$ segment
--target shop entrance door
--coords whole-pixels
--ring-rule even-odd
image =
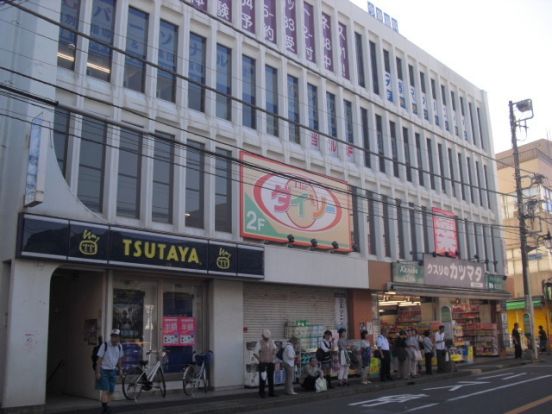
[[[92,369],[91,354],[94,347],[97,343],[101,330],[103,304],[102,299],[103,274],[98,272],[92,272],[68,270],[61,270],[54,273],[51,281],[47,373],[47,392],[50,399],[56,396],[67,395],[95,398],[98,394],[94,389],[94,374]]]

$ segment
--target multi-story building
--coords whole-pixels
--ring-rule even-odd
[[[486,93],[351,2],[331,0],[193,0],[60,0],[7,3],[0,7],[5,48],[0,50],[0,167],[1,260],[0,307],[6,319],[0,326],[0,400],[4,408],[44,406],[46,392],[94,396],[89,356],[98,336],[120,327],[129,366],[148,349],[169,351],[165,369],[169,386],[178,386],[179,372],[194,351],[214,350],[212,384],[218,388],[241,386],[257,374],[247,372],[245,344],[259,337],[262,328],[270,328],[278,340],[295,323],[333,329],[345,325],[356,338],[362,328],[375,335],[381,324],[394,325],[400,303],[417,307],[416,322],[451,321],[451,306],[477,306],[477,320],[490,323],[500,320],[498,303],[508,295],[490,282],[486,272],[504,274],[491,134]],[[311,338],[306,351],[316,347],[316,338]]]
[[[544,285],[552,280],[552,254],[547,248],[543,238],[552,228],[552,194],[550,180],[552,176],[552,143],[544,138],[519,147],[520,164],[526,221],[528,229],[528,242],[529,248],[528,257],[529,289],[534,300],[535,312],[535,330],[541,324],[549,333],[552,327],[550,305],[545,298]],[[523,282],[518,225],[518,212],[515,186],[512,149],[497,154],[497,174],[499,186],[503,223],[509,229],[505,232],[504,242],[506,253],[507,271],[510,283],[509,289],[514,297],[507,304],[510,332],[516,322],[526,331],[525,316],[525,294]]]

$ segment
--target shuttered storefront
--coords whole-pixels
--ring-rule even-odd
[[[284,338],[284,331],[286,322],[294,323],[299,320],[305,320],[312,325],[317,324],[324,325],[329,329],[335,329],[336,323],[336,296],[345,296],[346,290],[338,289],[255,283],[244,283],[244,325],[247,329],[243,336],[246,341],[258,339],[261,335],[262,329],[266,328],[271,330],[273,338],[277,339]]]

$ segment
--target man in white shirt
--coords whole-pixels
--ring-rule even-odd
[[[122,372],[121,362],[124,355],[123,347],[120,343],[120,329],[113,329],[111,333],[111,338],[109,342],[105,342],[100,345],[97,354],[98,358],[96,368],[96,389],[100,390],[100,396],[102,407],[102,413],[107,414],[112,412],[108,405],[111,402],[117,379],[117,371]]]
[[[435,333],[435,346],[437,357],[438,368],[437,373],[441,373],[445,372],[445,363],[446,351],[444,325],[439,325],[439,331]]]
[[[392,380],[391,373],[390,374],[391,362],[390,347],[389,342],[386,336],[387,331],[383,329],[376,339],[376,345],[380,353],[380,379],[383,383],[383,381]]]
[[[295,352],[295,348],[298,342],[298,338],[292,337],[287,343],[283,351],[283,365],[286,373],[285,386],[286,394],[290,395],[294,395],[298,394],[294,391],[293,383],[294,379],[294,370],[296,353]]]
[[[271,331],[265,328],[262,332],[262,337],[259,341],[254,352],[254,357],[258,360],[259,380],[259,394],[261,398],[265,398],[265,388],[266,382],[268,382],[269,394],[270,397],[275,397],[274,388],[274,369],[275,367],[274,360],[276,353],[276,346],[274,342],[271,338]]]

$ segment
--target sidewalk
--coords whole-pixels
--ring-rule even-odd
[[[195,398],[188,397],[180,391],[168,392],[166,398],[162,398],[157,395],[144,394],[138,402],[126,401],[115,401],[112,405],[114,412],[118,413],[129,412],[138,412],[146,414],[173,414],[185,412],[191,414],[227,414],[258,410],[266,408],[275,408],[298,404],[313,399],[330,399],[353,395],[403,387],[415,383],[430,383],[452,378],[529,364],[528,360],[516,360],[511,357],[503,358],[490,358],[468,365],[458,364],[456,372],[421,377],[409,380],[399,380],[383,383],[376,381],[368,385],[361,385],[359,378],[351,378],[351,385],[347,387],[338,387],[323,393],[303,392],[294,396],[284,395],[282,386],[275,389],[279,397],[260,399],[256,389],[239,389],[224,391],[213,391],[206,394],[198,393]],[[88,399],[63,397],[58,400],[49,400],[46,409],[46,414],[76,413],[81,414],[95,414],[99,412],[99,402]],[[552,356],[543,355],[539,363],[552,363]]]

